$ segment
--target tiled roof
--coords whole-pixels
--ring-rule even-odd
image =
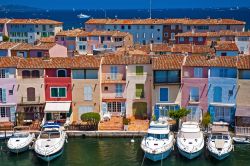
[[[218,44],[215,46],[215,50],[218,51],[239,51],[239,50],[235,42],[227,41],[221,41],[216,43]]]
[[[0,18],[0,24],[4,24],[8,22],[10,20],[6,18]]]
[[[187,56],[184,66],[201,67],[232,67],[236,67],[237,58],[235,57],[213,57],[209,58],[206,56],[190,55],[192,56]]]
[[[18,45],[20,43],[8,42],[0,42],[0,49],[4,49],[2,50],[7,49],[13,48],[13,47]]]
[[[245,22],[232,19],[195,19],[183,18],[181,19],[91,19],[86,22],[86,24],[106,24],[110,25],[117,24],[121,25],[124,24],[145,24],[143,25],[154,24],[158,25],[161,24],[177,24],[196,25],[244,25],[245,23]]]
[[[245,55],[243,56],[238,56],[237,67],[237,68],[242,69],[250,69],[250,55]]]
[[[185,56],[179,55],[160,55],[162,56],[153,57],[152,60],[152,69],[155,70],[168,70],[181,69],[184,57]]]
[[[39,44],[34,46],[29,49],[31,50],[48,50],[55,46],[57,44],[55,43],[41,43]]]
[[[41,58],[29,58],[23,59],[25,58],[21,58],[20,57],[19,62],[17,66],[17,68],[24,69],[32,68],[35,69],[43,69],[44,67],[44,60]]]
[[[46,19],[9,19],[11,20],[7,23],[12,24],[47,24],[60,25],[64,23],[58,21]]]
[[[179,33],[175,36],[178,37],[216,37],[231,36],[250,36],[250,32],[236,32],[228,30],[220,30],[222,31],[214,32],[189,32]]]
[[[64,36],[73,37],[77,37],[78,35],[86,32],[87,35],[89,33],[81,29],[72,29],[74,30],[70,30],[62,31],[57,33],[56,36]]]
[[[184,44],[174,44],[172,48],[172,52],[175,53],[187,53],[185,52],[190,53],[197,54],[208,53],[212,53],[215,51],[208,46],[206,45],[200,45]]]
[[[72,68],[99,68],[100,66],[101,58],[93,56],[89,56],[85,55],[83,56],[77,56],[72,58]]]
[[[179,33],[176,35],[174,36],[177,37],[206,37],[207,35],[207,33],[205,32],[185,32],[183,33]]]
[[[34,46],[32,44],[24,43],[20,43],[11,50],[29,50]]]
[[[107,54],[103,56],[102,64],[105,65],[124,65],[141,64],[150,64],[150,56],[146,55],[139,55],[133,54],[135,55],[130,55],[124,52],[118,52],[120,53],[115,53]]]
[[[170,46],[167,44],[150,44],[152,45],[148,44],[150,45],[135,45],[135,48],[142,51],[149,53],[152,51],[153,52],[171,52],[171,46]]]
[[[129,34],[125,32],[115,31],[97,31],[95,30],[91,32],[90,31],[89,36],[114,36],[121,37],[126,36]]]
[[[55,37],[53,36],[49,36],[51,37],[43,37],[38,40],[42,43],[54,43],[55,41]]]
[[[10,68],[11,67],[16,68],[19,60],[19,58],[15,57],[10,57],[12,58],[8,57],[0,57],[0,68]]]

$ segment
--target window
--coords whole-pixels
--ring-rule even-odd
[[[32,73],[28,70],[23,70],[22,73],[22,78],[30,78],[31,74]]]
[[[175,38],[175,33],[171,33],[171,39],[174,40]]]
[[[198,37],[198,42],[202,42],[203,41],[203,37]]]
[[[227,52],[223,52],[222,51],[221,56],[227,56]]]
[[[88,69],[90,70],[85,70],[86,75],[85,73],[85,79],[98,79],[98,70],[94,70]]]
[[[46,25],[42,25],[42,30],[45,31],[46,31]]]
[[[111,66],[111,78],[112,80],[116,80],[117,79],[118,67],[116,66]]]
[[[172,70],[170,71],[154,71],[154,83],[179,83],[180,81],[180,71],[176,70]]]
[[[79,50],[86,50],[86,46],[84,45],[79,45]]]
[[[144,84],[136,84],[136,98],[144,98]]]
[[[114,25],[114,29],[117,29],[117,25]]]
[[[85,70],[72,70],[72,75],[73,79],[85,79]]]
[[[228,96],[232,96],[233,94],[233,90],[229,90],[228,92]]]
[[[158,94],[160,94],[159,98],[161,102],[165,102],[169,101],[169,92],[168,88],[160,88],[160,93]]]
[[[123,25],[121,25],[121,29],[125,29],[125,26]]]
[[[209,28],[209,26],[205,25],[201,26],[197,26],[197,29],[200,30],[208,30]]]
[[[239,73],[239,78],[242,79],[250,79],[250,70],[240,70]]]
[[[38,53],[37,51],[37,57],[42,57],[43,55],[43,53],[39,51]]]
[[[179,40],[180,42],[184,42],[184,37],[180,37]]]
[[[66,97],[66,92],[67,88],[65,87],[51,87],[50,92],[51,97],[53,98],[62,97]]]
[[[109,102],[107,103],[108,111],[109,112],[121,112],[123,105],[121,102]]]
[[[27,88],[27,101],[35,101],[35,88],[31,87]]]
[[[194,77],[197,78],[202,78],[203,76],[203,69],[201,68],[194,68]]]
[[[33,70],[32,73],[32,78],[39,78],[40,77],[40,73],[39,70]]]
[[[128,25],[128,29],[131,29],[131,25]]]
[[[104,88],[104,91],[108,91],[108,87],[106,85]]]
[[[0,69],[0,78],[6,78],[6,70],[4,69]]]
[[[154,29],[154,25],[152,25],[151,24],[150,29]]]
[[[91,85],[85,85],[84,88],[84,100],[87,101],[92,101],[93,96],[91,95],[93,95],[92,90],[92,89]]]
[[[0,117],[3,118],[7,117],[7,111],[6,107],[0,107]]]
[[[222,88],[220,87],[214,87],[214,91],[213,98],[214,102],[222,102]]]
[[[122,97],[122,90],[123,92],[122,88],[122,84],[116,84],[116,97]]]
[[[193,42],[193,37],[189,37],[189,42]]]
[[[136,75],[143,75],[144,71],[144,67],[142,66],[136,66]]]
[[[13,95],[13,90],[9,90],[9,95]]]
[[[229,30],[230,30],[230,25],[227,25],[226,29]]]
[[[58,69],[57,72],[57,77],[67,77],[67,71],[64,69]]]
[[[231,112],[230,107],[215,107],[215,120],[218,121],[225,121],[229,122],[230,120],[230,114]]]
[[[191,87],[190,90],[190,101],[193,102],[198,102],[199,100],[199,88],[197,87]]]
[[[2,88],[0,88],[0,101],[1,103],[5,103],[6,101],[6,89]]]
[[[168,37],[168,32],[165,32],[164,35],[164,37]]]

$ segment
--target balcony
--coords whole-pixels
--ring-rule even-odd
[[[40,102],[40,96],[35,96],[37,97],[22,97],[21,100],[21,104],[39,104]]]
[[[105,73],[107,74],[102,74],[102,83],[126,83],[125,74],[117,73],[119,74]]]

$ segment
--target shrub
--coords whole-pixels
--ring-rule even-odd
[[[202,120],[202,124],[206,129],[211,122],[211,117],[208,111],[203,117]]]
[[[90,113],[85,113],[81,115],[81,120],[84,122],[86,122],[90,125],[98,125],[98,124],[100,120],[100,114],[98,113],[92,112],[88,112]]]
[[[129,125],[130,123],[130,119],[126,118],[123,118],[123,124],[125,125]]]
[[[9,37],[4,35],[3,38],[4,43],[5,42],[9,41]]]

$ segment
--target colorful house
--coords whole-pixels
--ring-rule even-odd
[[[237,57],[216,57],[209,60],[210,64],[210,67],[208,73],[208,90],[207,94],[208,102],[208,110],[212,118],[212,121],[223,121],[232,124],[234,123],[235,114],[236,106],[236,100],[238,88],[237,79],[237,72],[236,63]]]
[[[1,58],[0,59],[0,123],[6,123],[11,122],[13,125],[16,121],[15,116],[16,112],[17,98],[17,89],[18,87],[16,77],[16,69],[18,61],[18,59],[16,58],[3,57]]]
[[[216,56],[237,56],[239,54],[239,50],[235,42],[227,41],[223,41],[219,42],[216,42],[216,44],[214,48],[215,48],[215,52]]]
[[[18,125],[28,125],[35,124],[35,122],[38,126],[33,126],[35,127],[39,127],[39,125],[42,121],[44,116],[45,96],[45,90],[44,92],[45,87],[44,80],[44,69],[43,60],[38,58],[30,58],[26,59],[20,58],[19,61],[17,68],[17,119]]]
[[[109,55],[103,56],[101,70],[102,74],[101,75],[101,79],[102,109],[102,113],[109,112],[110,112],[112,116],[126,116],[126,108],[127,98],[126,93],[127,95],[126,88],[127,90],[126,74],[127,62],[126,57],[122,54],[113,54]]]
[[[19,43],[9,42],[1,42],[0,45],[0,57],[11,57],[11,49],[17,46]]]
[[[51,58],[48,60],[44,60],[45,75],[44,78],[45,100],[46,104],[45,105],[44,111],[45,115],[45,121],[47,121],[51,120],[56,121],[60,123],[68,123],[70,119],[71,113],[72,92],[71,69],[71,59],[69,58]]]
[[[168,111],[171,110],[177,110],[180,108],[181,102],[181,70],[184,58],[184,56],[180,55],[163,55],[156,57],[152,58],[153,81],[152,84],[152,105],[156,119],[160,118],[168,117]]]
[[[206,56],[201,56],[193,55],[191,56],[187,56],[184,63],[182,70],[182,75],[181,102],[181,107],[183,107],[191,110],[191,113],[187,116],[187,120],[194,121],[200,121],[203,113],[207,112],[208,104],[208,96],[207,92],[209,87],[208,82],[208,73],[209,61]]]
[[[250,127],[250,83],[250,57],[249,55],[247,56],[239,56],[238,59],[237,63],[238,73],[238,79],[237,98],[237,104],[236,113],[235,126],[240,127]]]
[[[72,72],[72,101],[73,119],[71,119],[71,123],[73,121],[80,121],[80,118],[82,114],[89,112],[95,112],[99,113],[100,111],[101,94],[100,85],[100,74],[101,76],[100,70],[100,66],[101,58],[96,57],[92,56],[81,56],[79,57],[73,57],[72,60],[72,68],[71,66]]]

